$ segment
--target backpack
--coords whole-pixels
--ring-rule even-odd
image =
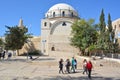
[[[92,64],[91,63],[87,63],[87,69],[90,70],[92,69]]]
[[[68,62],[68,66],[71,66],[71,64],[72,63]]]

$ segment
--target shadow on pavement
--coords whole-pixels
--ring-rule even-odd
[[[40,58],[42,57],[36,59],[32,58],[34,59],[29,59],[28,57],[28,60],[25,56],[25,58],[14,58],[8,59],[0,60],[2,62],[17,62],[15,61],[19,62],[23,62],[34,61],[45,61],[49,60],[47,61],[54,60],[56,59],[54,58],[46,58],[48,57],[44,58]]]
[[[106,77],[91,77],[93,78],[89,79],[88,78],[83,76],[81,77],[68,77],[70,76],[66,77],[59,76],[55,77],[47,77],[49,78],[36,77],[29,80],[120,80],[120,78],[108,77],[110,78]]]

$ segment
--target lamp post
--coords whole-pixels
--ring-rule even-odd
[[[43,46],[43,53],[45,53],[46,52],[45,47],[46,40],[42,40]]]
[[[26,41],[27,45],[29,45],[30,40],[28,38]],[[28,59],[29,53],[27,51],[27,61]]]
[[[30,30],[27,31],[30,33],[31,36],[31,24],[28,24],[30,25],[26,27]],[[29,45],[29,41],[30,42],[32,41],[29,39],[26,40],[27,45]],[[27,52],[27,59],[28,61],[29,52]]]

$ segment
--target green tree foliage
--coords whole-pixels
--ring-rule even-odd
[[[0,46],[3,46],[4,44],[3,40],[4,39],[0,38]]]
[[[115,38],[115,29],[113,29],[112,24],[111,17],[109,13],[108,16],[108,24],[106,28],[105,22],[104,13],[103,9],[102,9],[100,17],[99,30],[99,36],[97,44],[97,46],[99,49],[112,53],[110,52],[114,52],[119,51],[114,49],[118,48],[117,49],[119,48],[118,40]]]
[[[17,26],[13,26],[13,27],[6,26],[6,27],[8,30],[7,32],[6,30],[5,39],[5,49],[8,50],[17,50],[21,49],[24,44],[30,36],[31,35],[27,34],[28,30],[26,27],[21,28]],[[19,51],[18,54],[19,56]]]
[[[114,49],[113,47],[113,53],[117,53],[120,52],[119,43],[118,44],[118,39],[115,38],[115,40],[113,45]]]
[[[4,42],[2,38],[0,38],[0,53],[1,53],[4,47]]]
[[[114,46],[113,47],[114,43],[115,35],[115,31],[112,26],[112,23],[110,14],[108,14],[108,20],[107,33],[108,34],[107,37],[107,41],[106,41],[108,48],[107,46],[108,52],[111,52],[112,51]]]
[[[104,16],[105,18],[104,11],[103,9],[102,9],[99,21],[100,21],[99,26],[99,32],[98,30],[99,34],[99,35],[97,43],[97,48],[103,50],[105,50],[107,48],[106,41],[107,41],[106,38],[108,35],[106,31],[106,27],[105,20]]]
[[[100,17],[100,25],[99,23],[100,27],[100,33],[102,33],[106,31],[106,30],[105,17],[104,19],[105,15],[104,14],[104,10],[102,9]]]
[[[81,50],[84,56],[85,50],[85,49],[89,48],[91,45],[96,43],[97,39],[97,31],[95,30],[95,26],[94,21],[95,20],[91,19],[87,21],[84,20],[84,19],[80,19],[82,20],[79,20],[73,23],[74,24],[70,27],[72,27],[72,31],[71,44],[72,45],[78,48],[79,48],[80,52]]]
[[[109,13],[108,18],[108,26],[106,27],[105,19],[104,10],[102,9],[99,21],[100,21],[98,25],[93,23],[94,21],[95,20],[90,20],[86,21],[83,19],[79,20],[75,22],[74,23],[72,26],[72,30],[71,45],[75,46],[75,47],[79,48],[79,49],[83,54],[84,55],[86,48],[89,52],[90,51],[94,52],[94,50],[97,51],[97,50],[102,52],[103,54],[103,51],[112,52],[110,51],[114,52],[118,52],[119,50],[118,38],[117,40],[115,37],[115,29],[113,29],[112,24],[111,18]]]
[[[111,18],[110,14],[108,14],[108,30],[110,34],[111,34],[111,33],[113,30]]]

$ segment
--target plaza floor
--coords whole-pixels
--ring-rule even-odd
[[[12,58],[8,60],[7,59],[3,60],[0,61],[0,80],[90,80],[88,79],[86,74],[82,74],[82,59],[78,57],[77,56],[78,63],[78,67],[76,71],[76,73],[64,74],[59,74],[58,71],[59,71],[58,64],[58,60],[60,59],[53,57],[39,57],[38,59],[31,61],[32,60],[27,60],[27,58],[25,57],[16,57]],[[101,59],[103,60],[98,60],[92,61],[94,66],[92,73],[92,80],[120,80],[120,64],[119,64],[115,62],[105,61],[107,60]],[[101,63],[104,66],[100,66]]]

